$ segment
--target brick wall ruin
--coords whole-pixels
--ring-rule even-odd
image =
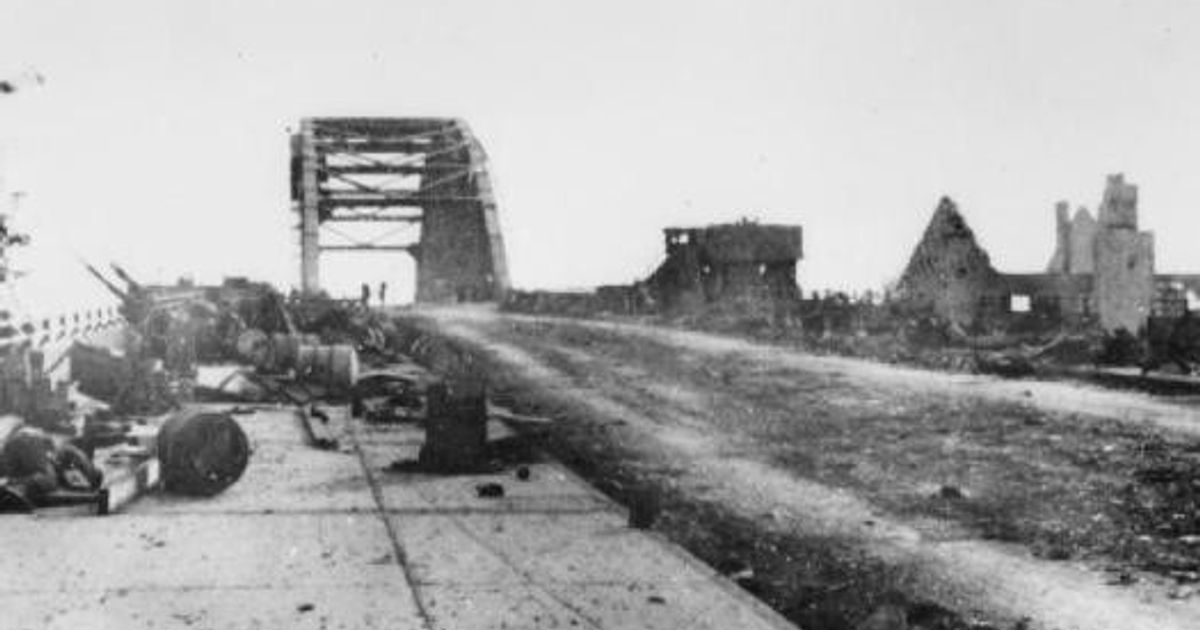
[[[1137,186],[1125,182],[1123,175],[1109,175],[1096,218],[1085,208],[1079,207],[1072,218],[1066,201],[1056,204],[1056,248],[1044,274],[1012,274],[996,272],[953,202],[943,197],[898,284],[898,298],[927,309],[959,325],[973,325],[983,316],[1010,314],[1017,303],[1041,315],[1058,318],[1064,323],[1085,323],[1094,318],[1105,331],[1123,329],[1136,333],[1145,327],[1150,316],[1187,310],[1184,276],[1155,276],[1153,234],[1138,228]]]
[[[799,226],[767,225],[741,220],[741,223],[714,225],[697,228],[668,228],[664,230],[666,261],[645,281],[649,290],[666,308],[687,309],[714,302],[737,301],[768,303],[799,298],[799,288],[796,282],[796,263],[802,256],[802,230]]]
[[[1004,297],[1005,293],[1001,276],[993,267],[987,253],[977,242],[974,234],[950,198],[942,197],[897,286],[897,297],[917,308],[925,308],[959,325],[969,326],[985,315],[987,310]]]

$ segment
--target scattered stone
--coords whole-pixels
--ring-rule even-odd
[[[665,605],[666,601],[662,596],[656,595],[652,595],[647,598],[647,602],[654,604]]]
[[[505,496],[505,490],[503,485],[493,482],[487,482],[489,483],[477,484],[476,489],[477,495],[482,498],[499,498]]]
[[[855,627],[855,630],[908,630],[907,615],[903,607],[894,603],[885,603],[879,607]]]
[[[966,625],[974,630],[978,630],[978,625],[962,619],[948,608],[929,601],[919,601],[908,606],[905,615],[905,620],[910,630],[944,630],[954,628],[960,628]]]
[[[1187,570],[1176,570],[1172,571],[1169,571],[1169,575],[1179,584],[1193,584],[1200,583],[1200,572]]]
[[[1184,599],[1189,599],[1197,594],[1197,589],[1195,586],[1177,585],[1168,590],[1167,596],[1171,599],[1181,600]]]
[[[630,499],[629,508],[629,527],[637,529],[649,529],[657,519],[660,509],[658,498],[651,492],[635,493]]]
[[[1138,582],[1137,578],[1130,571],[1121,571],[1108,580],[1107,584],[1117,586],[1128,586]]]
[[[1063,541],[1057,539],[1052,541],[1039,541],[1034,543],[1033,552],[1035,556],[1049,560],[1056,561],[1063,561],[1071,559],[1073,554],[1071,548]]]
[[[745,561],[739,558],[728,558],[716,564],[717,570],[728,578],[735,581],[739,582],[752,579],[755,574],[753,568]]]
[[[315,605],[311,603],[303,603],[297,606],[297,611],[303,613],[310,612],[315,609]]]
[[[951,500],[957,500],[965,498],[963,493],[957,486],[943,485],[940,489],[938,493],[939,498]]]
[[[516,471],[516,476],[518,480],[525,481],[530,481],[531,473],[530,469],[526,466],[520,466]]]
[[[751,580],[755,577],[755,573],[752,567],[747,567],[738,571],[728,574],[728,578],[738,582],[743,582]]]

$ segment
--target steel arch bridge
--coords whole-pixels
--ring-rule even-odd
[[[322,252],[407,253],[416,261],[416,302],[490,301],[500,299],[509,287],[507,265],[485,153],[464,120],[441,118],[305,118],[292,138],[291,185],[293,210],[300,216],[301,286],[306,295],[320,292],[320,261]],[[370,236],[348,236],[338,224],[357,224],[358,232],[369,231]],[[397,236],[414,224],[419,227],[419,238]]]

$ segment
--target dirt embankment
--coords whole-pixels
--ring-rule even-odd
[[[1196,527],[1192,489],[1197,467],[1186,424],[1178,431],[1160,429],[1178,421],[1162,403],[1131,395],[1097,404],[1091,391],[1061,391],[1056,384],[1026,383],[1016,392],[1002,382],[822,358],[723,337],[643,327],[507,317],[472,310],[434,313],[441,330],[477,346],[492,366],[502,403],[560,420],[541,432],[549,448],[619,499],[658,503],[663,512],[656,526],[808,629],[848,627],[898,601],[916,627],[970,627],[971,620],[1061,628],[1185,628],[1200,624],[1200,608],[1191,597],[1199,556],[1189,532]]]

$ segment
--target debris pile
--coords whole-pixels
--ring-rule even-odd
[[[480,470],[486,463],[487,429],[487,379],[483,368],[470,352],[438,336],[428,334],[415,327],[394,329],[389,338],[389,346],[411,358],[431,374],[436,375],[437,380],[424,384],[424,418],[426,438],[419,455],[419,463],[422,469],[440,472],[470,472]]]
[[[74,503],[97,503],[100,499],[99,491],[104,477],[93,464],[91,458],[75,445],[35,427],[23,426],[12,417],[6,417],[6,424],[11,430],[3,439],[3,446],[0,450],[0,473],[5,481],[0,487],[0,511],[32,512],[36,506],[60,505]]]

